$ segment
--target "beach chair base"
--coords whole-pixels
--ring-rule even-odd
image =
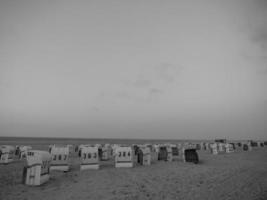
[[[80,170],[91,170],[89,169],[98,170],[99,168],[99,164],[83,164],[80,166]]]
[[[14,159],[7,159],[5,160],[0,160],[0,164],[8,164],[14,161],[12,160]]]
[[[55,166],[50,166],[50,171],[62,171],[66,172],[70,170],[68,169],[71,168],[67,165],[53,165]]]
[[[132,162],[126,163],[127,162],[123,163],[115,163],[115,167],[118,168],[132,168],[133,167],[133,163]]]

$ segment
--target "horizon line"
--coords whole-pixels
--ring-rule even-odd
[[[93,138],[79,137],[61,137],[57,136],[53,137],[49,136],[48,137],[40,136],[0,136],[0,140],[2,138],[20,138],[25,139],[29,138],[36,139],[67,139],[69,140],[74,139],[83,140],[81,139],[94,140],[131,140],[197,140],[202,141],[200,140],[208,141],[212,141],[216,139],[225,139],[229,141],[244,141],[248,140],[261,141],[266,141],[263,139],[243,139],[232,139],[222,138],[204,139],[183,139],[165,138],[153,138],[155,139],[149,138],[115,138],[117,137],[111,138],[99,138],[91,137]]]

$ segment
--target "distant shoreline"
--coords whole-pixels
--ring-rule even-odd
[[[0,140],[3,139],[8,139],[15,140],[13,139],[26,140],[37,140],[42,139],[51,140],[143,140],[152,141],[150,140],[157,141],[173,141],[171,140],[178,141],[203,141],[205,140],[185,139],[167,139],[169,138],[164,139],[140,138],[88,138],[70,137],[31,137],[25,136],[27,137],[8,136],[0,136]],[[209,141],[211,140],[207,140],[205,141]]]
[[[38,141],[42,140],[51,141],[73,141],[82,142],[80,141],[87,142],[102,142],[100,143],[107,141],[114,142],[118,141],[118,143],[125,141],[129,141],[127,143],[130,141],[135,142],[154,142],[152,143],[159,142],[187,142],[185,141],[192,142],[207,142],[214,141],[215,137],[214,139],[167,139],[169,138],[163,139],[150,139],[144,138],[146,139],[140,138],[82,138],[76,137],[78,138],[66,137],[30,137],[4,136],[0,136],[0,143],[4,142],[5,141]],[[247,141],[245,140],[237,140],[226,139],[229,141]]]

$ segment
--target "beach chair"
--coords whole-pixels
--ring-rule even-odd
[[[243,145],[243,150],[246,151],[251,151],[252,150],[252,146],[251,146],[250,142],[246,143],[243,143],[242,147]]]
[[[115,152],[115,166],[116,168],[127,167],[133,167],[133,155],[134,153],[131,147],[123,147],[119,146],[121,147],[116,147]]]
[[[196,145],[196,149],[199,150],[201,150],[201,144],[197,143]]]
[[[167,147],[165,146],[161,146],[159,147],[158,160],[160,160],[167,161],[168,159],[168,154]]]
[[[50,171],[49,171],[51,160],[51,155],[48,153],[50,152],[34,150],[31,150],[27,152],[27,156],[26,158],[27,164],[23,171],[23,181],[26,185],[37,186],[42,184],[48,181],[50,177]]]
[[[51,153],[52,159],[50,167],[51,172],[53,170],[68,172],[70,168],[69,163],[69,146],[64,147],[58,147],[54,145],[51,149]]]
[[[0,164],[7,164],[12,162],[13,161],[13,157],[15,152],[15,147],[8,145],[4,145],[0,146]]]
[[[139,163],[141,165],[151,165],[151,152],[149,147],[142,146],[140,147],[139,148],[137,154],[137,163]]]
[[[98,147],[88,146],[85,146],[81,147],[81,161],[80,170],[95,169],[99,169],[99,160],[98,151]]]
[[[172,153],[172,161],[180,159],[179,158],[179,149],[176,145],[172,145],[171,147]]]
[[[182,152],[183,161],[186,162],[192,162],[196,164],[199,162],[199,159],[197,151],[195,148],[187,147],[183,147]]]
[[[214,155],[218,155],[218,147],[217,143],[214,143],[210,144],[210,149],[212,154]]]
[[[106,161],[110,159],[112,156],[112,149],[110,145],[109,144],[105,144],[102,148],[102,154],[101,159],[102,161]]]
[[[22,159],[26,159],[27,153],[29,150],[32,150],[32,147],[30,146],[20,146],[19,149],[19,159],[21,160]]]
[[[218,153],[221,154],[226,152],[225,143],[217,143],[218,145]]]
[[[229,143],[226,143],[225,145],[225,149],[226,153],[230,153],[234,152],[234,149],[233,144]]]
[[[167,161],[172,162],[173,160],[173,156],[172,147],[169,145],[166,146],[167,152]]]

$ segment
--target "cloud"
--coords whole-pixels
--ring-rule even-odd
[[[93,106],[91,109],[92,111],[99,112],[100,110],[101,109],[97,106]]]
[[[131,90],[120,90],[111,92],[105,92],[104,94],[102,91],[98,97],[102,96],[99,98],[98,103],[102,102],[118,100],[121,102],[126,101],[130,102],[143,103],[147,103],[156,102],[159,98],[160,96],[164,94],[164,90],[159,88],[144,88],[140,90],[139,89]],[[97,111],[99,110],[97,106],[97,110],[95,109],[93,109]]]
[[[257,0],[252,2],[254,3],[253,7],[248,5],[249,14],[250,15],[246,16],[246,21],[248,25],[247,28],[247,33],[248,33],[251,40],[253,42],[259,45],[265,52],[266,54],[267,48],[267,1],[265,0]]]
[[[169,63],[160,63],[159,65],[154,67],[155,72],[158,79],[167,83],[172,83],[176,80],[178,76],[181,71],[182,67]]]
[[[242,56],[246,61],[250,62],[253,68],[258,75],[266,75],[267,69],[267,19],[267,0],[256,0],[254,1],[247,1],[238,4],[239,8],[236,9],[242,8],[240,13],[243,21],[242,25],[242,33],[246,37],[246,41],[242,43],[247,45],[244,46],[242,52]]]
[[[144,77],[139,77],[137,78],[135,79],[137,80],[125,80],[121,81],[124,86],[135,88],[140,88],[140,89],[144,88],[148,88],[151,84],[151,80],[143,78]]]
[[[178,78],[181,72],[182,68],[181,66],[176,65],[169,63],[159,63],[158,65],[151,67],[145,67],[140,70],[132,79],[124,80],[120,80],[121,86],[112,90],[114,91],[103,91],[98,95],[98,99],[106,101],[108,99],[112,101],[117,99],[135,102],[148,102],[157,101],[161,96],[166,94],[166,92]]]
[[[141,78],[137,79],[137,80],[133,82],[133,86],[138,87],[136,88],[140,88],[149,87],[151,85],[151,81],[150,80],[142,79],[144,78]]]
[[[163,90],[155,88],[151,88],[147,90],[142,92],[143,93],[136,93],[130,92],[132,93],[125,91],[121,91],[117,93],[115,95],[118,99],[123,100],[139,103],[149,103],[157,101],[161,94],[163,94]]]
[[[262,23],[262,27],[259,27],[257,28],[252,36],[252,41],[253,41],[261,45],[262,48],[266,49],[267,48],[266,44],[267,46],[267,23],[263,24]],[[267,18],[267,15],[266,16]]]
[[[183,68],[181,66],[169,63],[165,62],[167,63],[159,63],[158,65],[151,67],[145,67],[136,75],[135,79],[131,80],[125,80],[121,81],[123,84],[129,87],[144,88],[154,87],[152,85],[156,85],[160,82],[164,84],[170,84],[177,80]]]
[[[165,92],[163,90],[156,88],[150,88],[152,89],[148,89],[150,90],[148,91],[150,95],[158,94],[162,94]]]
[[[117,98],[126,99],[133,99],[133,95],[132,97],[127,91],[120,91],[115,94],[115,95]]]

